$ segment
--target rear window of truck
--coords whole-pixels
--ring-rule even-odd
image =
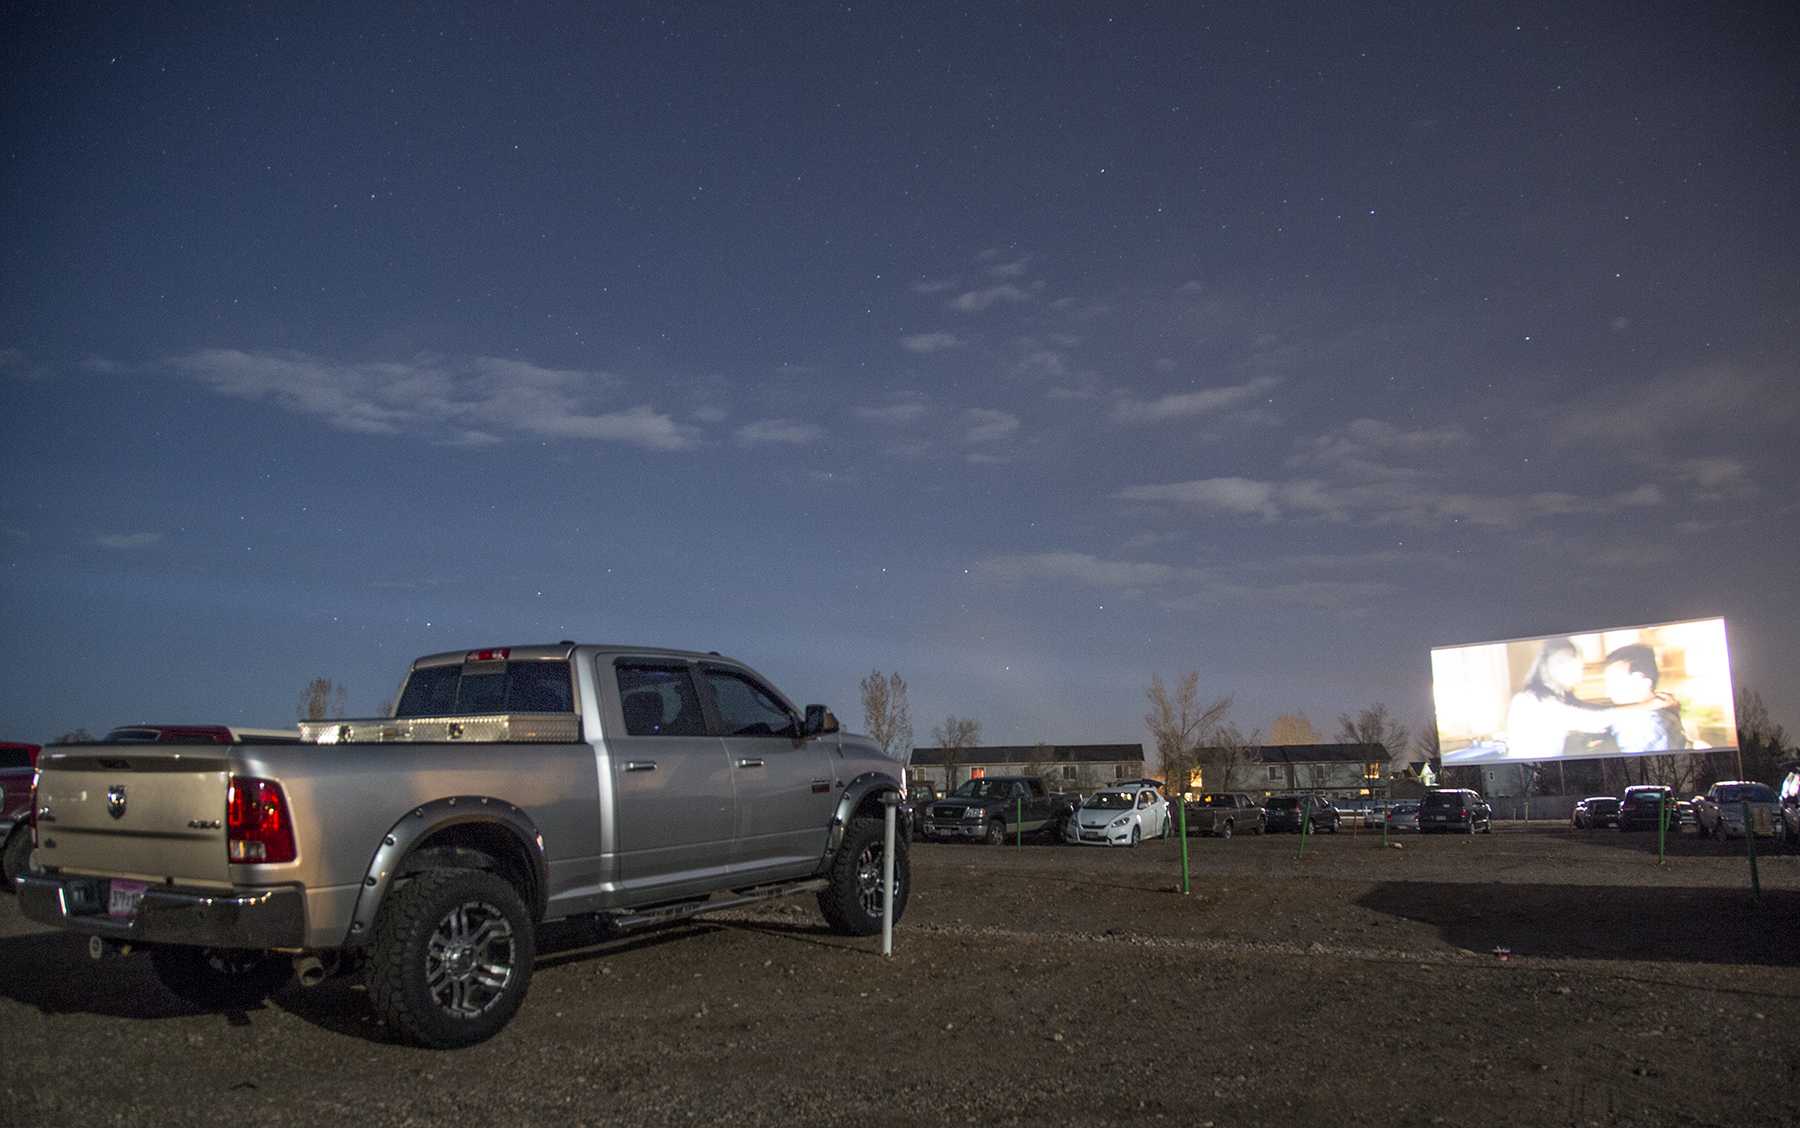
[[[482,663],[479,672],[467,671],[464,665],[432,666],[413,670],[394,715],[399,718],[520,712],[573,712],[573,699],[568,662],[557,660]]]

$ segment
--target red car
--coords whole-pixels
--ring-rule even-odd
[[[32,846],[29,818],[33,783],[40,746],[32,744],[0,742],[0,844],[0,881],[9,892],[13,887],[14,879],[25,870]]]

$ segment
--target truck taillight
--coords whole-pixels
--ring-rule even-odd
[[[506,660],[510,655],[510,648],[491,648],[467,652],[465,662],[480,662]]]
[[[34,769],[31,781],[29,807],[27,814],[27,819],[33,847],[37,846],[37,834],[39,801],[38,797],[41,772]]]
[[[260,864],[284,863],[296,860],[297,852],[290,816],[282,790],[275,782],[258,778],[234,776],[230,779],[227,801],[227,828],[228,860],[233,863]]]

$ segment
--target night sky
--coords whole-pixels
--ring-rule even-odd
[[[1791,726],[1800,719],[1795,479],[1800,478],[1800,122],[1795,5],[1313,5],[623,6],[118,5],[53,4],[0,10],[0,436],[0,625],[11,655],[0,685],[0,740],[141,721],[291,724],[300,686],[320,674],[348,685],[351,713],[374,712],[420,652],[570,638],[723,650],[859,725],[855,680],[874,666],[908,678],[919,742],[947,712],[980,719],[988,743],[1138,741],[1147,680],[1193,669],[1247,729],[1295,709],[1330,731],[1337,713],[1384,700],[1416,729],[1429,713],[1429,646],[1712,615],[1729,619],[1736,675]]]

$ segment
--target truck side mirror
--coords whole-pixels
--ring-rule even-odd
[[[826,706],[819,704],[810,704],[805,707],[805,715],[802,731],[804,737],[833,734],[839,731],[839,722]]]

